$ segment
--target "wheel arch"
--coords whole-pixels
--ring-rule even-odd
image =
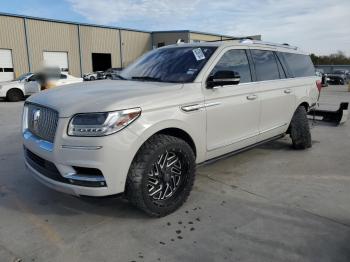
[[[18,87],[13,87],[9,88],[6,92],[6,95],[8,95],[8,93],[12,90],[16,90],[20,91],[24,96],[24,93],[22,89]]]

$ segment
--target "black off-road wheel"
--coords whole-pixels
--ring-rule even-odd
[[[160,217],[168,215],[178,209],[187,199],[192,189],[195,178],[195,156],[193,150],[184,140],[171,136],[158,134],[152,137],[142,146],[133,161],[129,170],[126,186],[126,195],[131,203],[151,216],[156,217]]]
[[[11,89],[7,92],[6,99],[7,101],[12,102],[16,102],[20,101],[24,99],[24,95],[22,91],[19,89]]]
[[[291,122],[289,132],[290,130],[290,137],[291,137],[294,149],[306,149],[311,147],[312,145],[310,129],[306,110],[304,106],[299,106],[295,112],[294,114]]]

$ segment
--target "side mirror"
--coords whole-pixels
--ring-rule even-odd
[[[238,72],[234,71],[217,71],[214,75],[210,76],[207,81],[207,88],[211,89],[217,86],[234,85],[235,85],[239,84],[240,80],[240,76]]]

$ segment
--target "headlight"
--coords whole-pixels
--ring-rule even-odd
[[[84,113],[75,115],[70,121],[68,128],[68,136],[84,136],[91,137],[102,136],[106,136],[115,133],[119,131],[131,123],[139,117],[141,113],[141,108],[133,108],[135,109],[130,109],[118,111],[101,113]]]

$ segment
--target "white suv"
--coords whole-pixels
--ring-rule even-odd
[[[23,136],[26,164],[36,178],[49,187],[70,194],[82,196],[104,196],[124,193],[131,202],[152,216],[163,216],[172,212],[182,205],[189,195],[194,182],[196,164],[203,163],[289,134],[295,149],[311,148],[311,137],[306,113],[316,103],[318,92],[314,67],[309,56],[290,46],[245,40],[222,42],[172,45],[151,51],[120,73],[119,80],[91,82],[66,86],[38,94],[29,98],[24,107],[23,120]]]

